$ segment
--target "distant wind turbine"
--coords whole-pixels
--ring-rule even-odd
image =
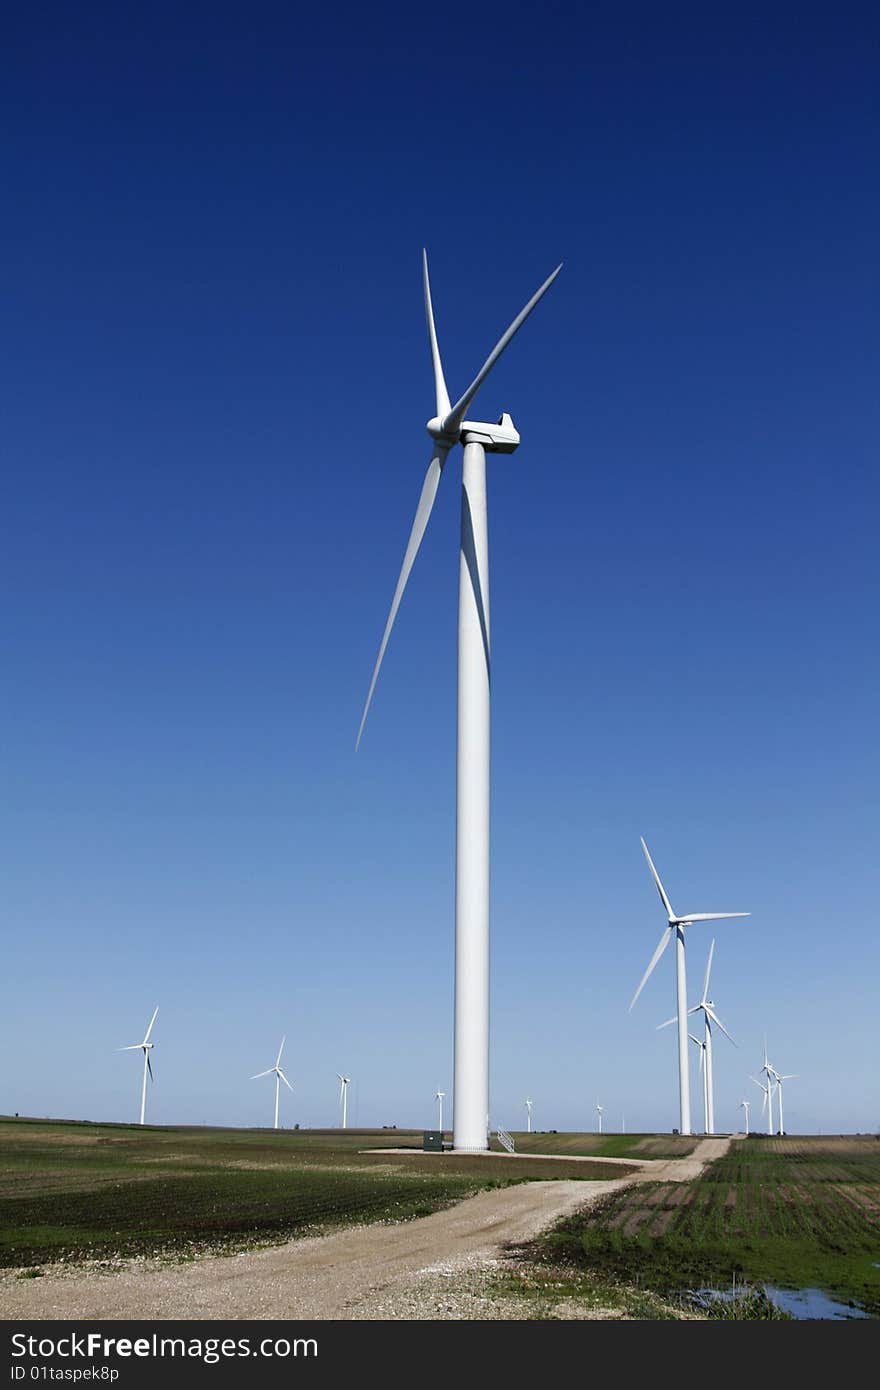
[[[767,1129],[768,1135],[773,1133],[772,1108],[772,1083],[769,1079],[765,1082],[761,1081],[754,1077],[749,1077],[764,1093],[762,1104],[762,1115],[766,1109],[768,1114]]]
[[[778,1098],[779,1124],[779,1135],[785,1135],[783,1109],[783,1082],[791,1079],[795,1079],[800,1074],[789,1074],[781,1075],[773,1069],[776,1082]]]
[[[706,1059],[707,1047],[706,1042],[693,1034],[689,1034],[690,1039],[695,1043],[700,1050],[700,1073],[703,1095],[704,1133],[709,1134],[709,1100]]]
[[[342,1109],[342,1129],[347,1128],[347,1091],[351,1078],[337,1072],[337,1076],[341,1083],[340,1094],[340,1101]]]
[[[525,1104],[527,1115],[527,1132],[531,1132],[532,1124],[532,1113],[533,1103],[531,1099],[526,1099]]]
[[[489,1108],[490,701],[490,628],[486,453],[511,454],[521,441],[508,413],[493,421],[465,419],[468,408],[493,367],[558,275],[561,265],[542,284],[505,331],[464,393],[452,405],[447,389],[436,333],[426,255],[423,251],[423,288],[435,387],[435,412],[426,425],[432,441],[431,456],[368,690],[357,738],[359,745],[385,652],[406,584],[428,524],[448,454],[460,442],[463,446],[459,580],[455,937],[455,982],[453,1143],[455,1151],[482,1152],[489,1147],[485,1118]]]
[[[745,1120],[745,1133],[747,1137],[750,1133],[749,1124],[749,1117],[750,1103],[747,1099],[743,1099],[740,1103],[740,1108],[744,1108]]]
[[[704,1083],[707,1103],[705,1132],[711,1135],[715,1134],[714,1111],[714,1086],[712,1036],[711,1023],[715,1023],[733,1044],[734,1040],[724,1026],[714,1009],[714,1001],[709,998],[709,982],[716,939],[712,938],[704,981],[703,993],[700,1002],[689,1010],[689,1015],[703,1011],[705,1027],[704,1050],[700,1057],[705,1066]],[[672,1018],[657,1027],[664,1028],[676,1022],[677,1018]]]
[[[602,1134],[602,1119],[604,1111],[604,1107],[597,1102],[596,1109],[598,1120],[598,1133]]]
[[[275,1081],[274,1124],[275,1129],[279,1129],[279,1093],[281,1080],[292,1091],[293,1089],[282,1069],[280,1063],[284,1045],[286,1040],[286,1035],[281,1042],[275,1064],[261,1073],[256,1074],[249,1079],[257,1079],[265,1076],[274,1075]]]
[[[142,1042],[138,1044],[126,1046],[117,1050],[137,1050],[142,1049],[144,1054],[144,1060],[140,1116],[140,1125],[145,1124],[145,1107],[147,1080],[148,1072],[151,1081],[154,1081],[149,1053],[155,1045],[149,1039],[158,1011],[157,1005]]]
[[[766,1036],[764,1042],[764,1058],[761,1070],[766,1079],[767,1085],[768,1117],[768,1134],[774,1134],[772,1101],[773,1089],[778,1089],[778,1073],[768,1059]]]
[[[435,1094],[434,1098],[438,1101],[439,1109],[438,1128],[442,1136],[443,1130],[443,1101],[446,1094],[438,1089]]]
[[[684,928],[696,922],[745,917],[750,913],[695,913],[682,916],[675,914],[652,860],[643,837],[641,843],[650,870],[668,918],[668,925],[629,1006],[631,1011],[649,977],[673,936],[676,940],[676,958],[678,1042],[680,1108],[680,1133],[691,1134],[688,1056],[687,1047],[688,1033],[686,1017],[687,1005]]]

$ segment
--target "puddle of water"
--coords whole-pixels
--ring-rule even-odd
[[[870,1317],[870,1315],[860,1308],[833,1299],[819,1289],[811,1288],[800,1290],[791,1290],[778,1288],[767,1285],[766,1291],[778,1308],[791,1314],[795,1319],[839,1320]]]
[[[752,1289],[752,1293],[762,1291],[779,1310],[798,1320],[845,1320],[871,1317],[863,1309],[835,1300],[821,1290],[813,1288],[794,1290],[765,1285],[761,1290]],[[736,1289],[723,1290],[704,1288],[689,1291],[688,1298],[699,1307],[706,1308],[714,1298],[729,1302],[735,1297],[742,1297],[744,1289],[740,1286]]]

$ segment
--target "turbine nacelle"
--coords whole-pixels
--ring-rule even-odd
[[[444,427],[447,422],[436,416],[428,421],[426,427],[429,434],[438,444],[448,450],[460,441],[480,443],[486,452],[501,453],[513,453],[521,442],[521,436],[514,426],[511,417],[508,413],[503,413],[496,423],[467,420],[463,420],[453,431],[447,431]]]

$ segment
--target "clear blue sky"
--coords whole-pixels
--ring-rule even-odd
[[[586,7],[342,7],[322,16],[282,4],[139,11],[35,7],[9,21],[3,63],[3,511],[2,837],[5,865],[0,1110],[103,1119],[137,1116],[138,1058],[113,1049],[138,1040],[156,1003],[155,1121],[261,1124],[271,1119],[271,1084],[252,1081],[287,1035],[284,1123],[335,1123],[338,1069],[353,1076],[349,1118],[363,1124],[431,1125],[434,1089],[452,1090],[453,845],[459,452],[453,457],[392,638],[360,753],[353,752],[360,712],[427,459],[432,383],[420,287],[420,247],[428,246],[442,352],[452,394],[463,388],[506,323],[560,259],[565,270],[478,398],[487,417],[509,409],[523,437],[518,454],[489,461],[493,678],[493,1122],[522,1128],[529,1094],[538,1128],[589,1128],[598,1097],[612,1129],[677,1125],[675,1038],[654,1028],[674,1010],[671,953],[629,1015],[626,1008],[664,924],[637,838],[644,833],[679,910],[751,910],[717,931],[714,1000],[739,1047],[717,1046],[717,1122],[735,1125],[767,1033],[772,1061],[788,1073],[787,1127],[806,1131],[880,1128],[877,1057],[878,659],[878,25],[876,7]],[[711,932],[692,928],[689,990],[696,999]]]

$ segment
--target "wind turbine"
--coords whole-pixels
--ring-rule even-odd
[[[140,1118],[140,1125],[145,1124],[145,1107],[147,1080],[148,1071],[151,1082],[154,1080],[149,1054],[155,1044],[149,1041],[151,1032],[158,1012],[158,1005],[151,1019],[142,1042],[138,1044],[126,1046],[117,1050],[137,1050],[142,1049],[144,1054],[144,1061],[142,1087]]]
[[[783,1097],[783,1082],[790,1079],[794,1079],[800,1074],[791,1074],[781,1075],[773,1069],[777,1087],[778,1097],[779,1123],[779,1134],[784,1136]]]
[[[602,1134],[602,1119],[604,1111],[604,1107],[597,1102],[596,1109],[598,1120],[598,1133]]]
[[[423,251],[423,277],[426,318],[434,372],[436,413],[427,423],[432,452],[365,703],[357,741],[359,746],[378,675],[402,596],[430,517],[447,454],[460,441],[464,447],[459,579],[456,873],[455,916],[454,1150],[479,1153],[489,1147],[486,1117],[489,1110],[489,860],[490,646],[486,453],[513,453],[521,439],[506,412],[495,424],[465,419],[465,412],[496,362],[561,271],[560,265],[543,283],[500,338],[464,394],[451,406],[444,376],[434,320],[426,255]]]
[[[751,1077],[754,1083],[765,1093],[762,1102],[762,1114],[766,1108],[768,1115],[768,1127],[767,1132],[769,1136],[773,1133],[772,1110],[772,1083],[769,1077],[766,1083],[758,1080],[757,1078]]]
[[[439,1109],[439,1113],[438,1128],[442,1136],[443,1131],[443,1100],[445,1096],[444,1092],[438,1090],[435,1094],[434,1098],[438,1101]]]
[[[347,1091],[351,1078],[337,1072],[337,1076],[341,1083],[340,1094],[340,1101],[342,1109],[342,1128],[345,1129],[347,1125]]]
[[[286,1035],[282,1039],[275,1065],[255,1075],[249,1079],[255,1079],[274,1074],[275,1082],[274,1128],[279,1129],[279,1099],[280,1083],[283,1079],[285,1085],[292,1091],[293,1089],[289,1082],[280,1065],[283,1049],[286,1039]]]
[[[704,1016],[705,1041],[701,1060],[705,1063],[706,1113],[706,1134],[715,1134],[714,1115],[714,1084],[711,1022],[716,1024],[732,1043],[735,1042],[724,1026],[714,1009],[714,1001],[708,996],[709,981],[716,939],[712,938],[704,982],[703,992],[700,1002],[688,1011],[689,1015],[702,1011]],[[676,1022],[676,1018],[672,1018],[657,1027],[664,1028]]]
[[[689,1034],[690,1039],[700,1048],[700,1072],[703,1094],[704,1118],[704,1133],[708,1134],[709,1116],[709,1098],[706,1061],[707,1046],[705,1041],[693,1034]]]
[[[750,1103],[747,1099],[743,1099],[740,1103],[740,1108],[744,1108],[745,1120],[745,1133],[747,1137],[750,1133],[749,1124],[749,1117]]]
[[[532,1125],[531,1124],[533,1103],[531,1099],[526,1099],[525,1104],[527,1115],[527,1132],[531,1132]]]
[[[684,935],[684,928],[696,922],[745,917],[751,913],[697,913],[680,916],[675,914],[644,841],[641,837],[641,844],[653,878],[669,921],[656,950],[629,1006],[630,1011],[672,937],[676,937],[676,966],[680,1110],[680,1133],[691,1134],[689,1076],[687,1046],[688,1033],[686,1018],[687,1004]]]
[[[778,1074],[768,1059],[766,1037],[764,1041],[764,1058],[761,1070],[766,1079],[767,1085],[768,1115],[768,1134],[774,1134],[772,1102],[772,1089],[775,1085],[778,1090]]]

